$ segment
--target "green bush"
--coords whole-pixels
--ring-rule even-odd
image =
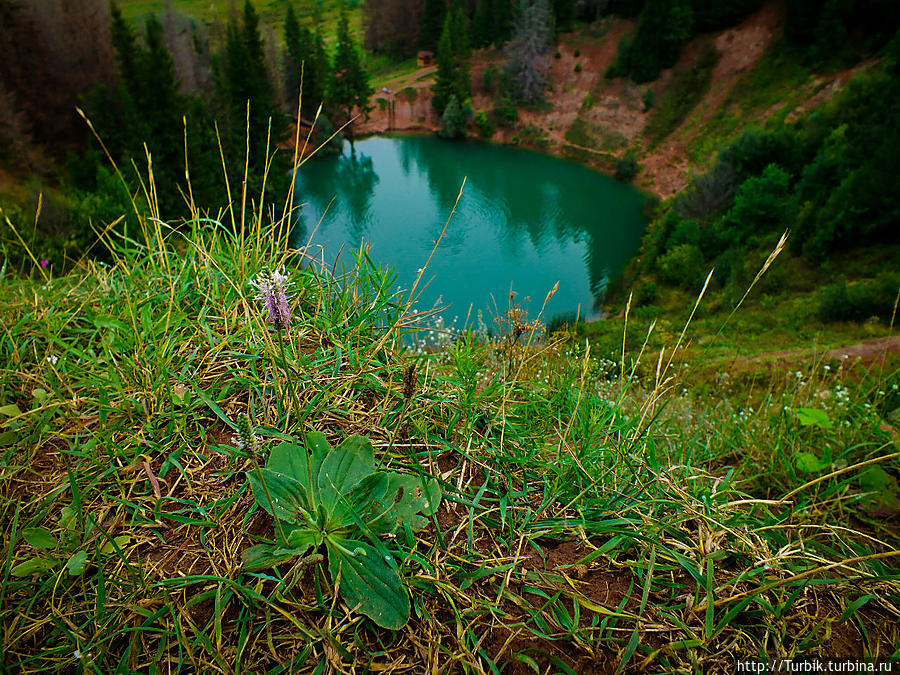
[[[699,285],[704,266],[704,258],[699,248],[692,244],[680,244],[666,253],[658,259],[657,266],[662,279],[669,284],[678,286],[690,291],[696,290]]]
[[[641,306],[650,305],[655,302],[658,296],[658,288],[656,283],[652,281],[639,285],[635,294],[635,302],[637,306]]]
[[[496,126],[493,121],[491,121],[486,113],[482,111],[480,111],[475,114],[474,121],[475,126],[478,128],[479,134],[482,138],[489,139],[496,133]]]
[[[848,283],[846,278],[842,277],[836,282],[825,287],[820,293],[818,316],[824,322],[842,321],[864,321],[874,316],[889,322],[893,314],[895,302],[900,285],[900,275],[886,273],[873,280],[866,280]]]
[[[466,126],[472,115],[472,110],[468,100],[461,105],[455,95],[451,95],[446,108],[441,118],[441,129],[437,132],[439,136],[446,139],[460,139],[466,137]]]
[[[579,63],[577,63],[574,68],[574,72],[577,73],[583,72],[582,71],[582,65]]]
[[[491,116],[497,125],[501,127],[512,127],[518,120],[518,111],[515,105],[507,98],[503,98],[500,104],[493,109]]]
[[[629,154],[619,160],[615,174],[615,179],[625,182],[630,182],[637,176],[640,171],[640,166],[636,158],[633,155]]]

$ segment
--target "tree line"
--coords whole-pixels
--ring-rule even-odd
[[[608,77],[630,76],[635,82],[641,83],[656,80],[661,70],[673,66],[679,58],[682,46],[693,37],[706,32],[719,30],[735,25],[761,7],[763,0],[591,0],[607,11],[638,20],[635,31],[620,42],[617,61],[607,72]],[[807,62],[815,66],[851,65],[862,54],[876,51],[885,45],[900,25],[900,4],[893,0],[785,0],[785,38],[789,45],[802,51]]]
[[[59,248],[84,251],[94,238],[92,225],[110,221],[133,211],[132,197],[144,208],[158,203],[158,217],[170,221],[200,210],[215,214],[229,204],[227,185],[233,202],[245,193],[254,201],[282,199],[290,179],[289,150],[276,151],[279,145],[287,145],[291,118],[296,115],[302,80],[301,118],[307,123],[317,117],[318,142],[357,114],[367,114],[371,87],[345,11],[341,10],[334,49],[327,49],[319,25],[302,25],[288,3],[281,40],[264,30],[251,0],[211,32],[171,9],[160,16],[150,14],[139,28],[126,21],[116,3],[103,0],[0,0],[0,39],[6,52],[0,62],[0,160],[36,181],[35,192],[47,184],[58,187],[53,205],[45,201],[46,232]],[[116,176],[109,159],[113,160],[125,183]],[[150,195],[150,172],[157,190]],[[75,110],[82,110],[92,129]],[[35,205],[19,204],[23,212]]]

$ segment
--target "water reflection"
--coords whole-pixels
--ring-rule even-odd
[[[341,245],[356,248],[362,238],[370,244],[374,261],[396,266],[402,284],[408,284],[424,262],[456,202],[464,176],[467,184],[443,242],[429,269],[436,278],[424,297],[433,302],[439,296],[455,305],[454,312],[465,315],[470,304],[483,309],[489,305],[491,294],[500,303],[512,285],[522,296],[531,295],[533,310],[539,308],[547,291],[559,280],[561,289],[548,308],[547,315],[579,309],[587,315],[608,281],[636,251],[645,223],[641,210],[644,198],[632,189],[576,164],[539,154],[482,143],[455,143],[421,137],[372,138],[356,143],[356,152],[310,161],[297,177],[297,198],[303,203],[294,239],[301,242],[325,213],[321,226],[313,238],[333,259]]]

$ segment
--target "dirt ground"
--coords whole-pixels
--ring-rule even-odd
[[[637,85],[626,79],[607,80],[602,76],[615,59],[620,38],[634,29],[634,22],[609,17],[588,29],[562,36],[549,60],[551,87],[547,95],[547,105],[538,111],[521,110],[517,127],[499,130],[492,140],[510,144],[526,125],[540,129],[546,140],[542,150],[561,156],[571,147],[594,154],[597,168],[609,170],[628,149],[638,149],[642,170],[635,183],[662,198],[670,197],[686,185],[693,171],[703,167],[692,166],[685,150],[698,132],[698,123],[710,118],[728,100],[728,95],[744,73],[754,67],[777,39],[783,20],[783,4],[771,1],[736,27],[711,35],[702,36],[685,46],[679,63],[651,84]],[[648,116],[643,103],[645,92],[652,87],[655,100],[660,102],[672,80],[674,70],[690,67],[700,56],[703,44],[711,39],[722,56],[714,72],[710,90],[684,123],[653,150],[642,150],[643,134]],[[355,123],[355,135],[381,134],[391,131],[434,131],[440,123],[431,105],[431,93],[436,67],[430,66],[389,81],[372,97],[373,110],[369,121]],[[505,56],[498,50],[478,50],[472,57],[473,109],[487,111],[495,107],[492,95],[484,88],[483,75],[488,65],[500,70]],[[798,111],[823,102],[843,87],[851,75],[871,64],[866,63],[816,82],[809,100],[799,106]],[[588,125],[594,137],[590,149],[567,141],[564,134],[579,116]]]

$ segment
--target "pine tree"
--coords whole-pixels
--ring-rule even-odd
[[[302,115],[307,118],[312,118],[325,97],[325,86],[327,78],[328,67],[323,40],[318,32],[314,34],[307,27],[299,25],[291,5],[289,3],[286,14],[284,36],[289,58],[286,68],[286,86],[289,104],[293,105],[300,93],[301,79],[302,74]]]
[[[471,37],[471,43],[474,48],[481,48],[489,46],[493,41],[492,19],[494,0],[481,0],[475,12],[472,22],[470,35]]]
[[[337,46],[334,57],[329,88],[329,102],[335,108],[338,115],[345,122],[352,118],[353,109],[357,108],[367,117],[370,109],[369,100],[373,92],[367,74],[362,66],[357,48],[350,34],[346,11],[342,8],[338,24]]]
[[[282,165],[267,167],[270,158],[287,131],[287,120],[275,106],[273,91],[265,61],[265,52],[259,30],[259,18],[250,0],[245,0],[242,23],[238,24],[232,19],[227,26],[224,52],[217,59],[215,79],[218,100],[224,113],[220,130],[228,167],[233,176],[229,179],[232,186],[240,185],[243,178],[243,167],[246,160],[249,169],[248,194],[258,195],[264,180],[272,199],[282,197],[287,186],[287,167]],[[246,154],[245,143],[249,145],[249,158]],[[281,163],[282,158],[276,155],[276,162]]]
[[[447,14],[438,48],[436,60],[437,68],[435,84],[432,88],[432,105],[441,117],[452,96],[455,96],[460,105],[471,99],[471,83],[469,59],[471,53],[469,45],[465,14],[462,8],[456,8]]]
[[[422,26],[420,31],[419,44],[421,49],[433,51],[437,49],[447,14],[447,5],[446,0],[425,0],[425,6],[422,21]]]
[[[267,144],[270,152],[282,138],[286,129],[285,118],[275,109],[273,92],[265,62],[264,50],[259,31],[259,18],[250,0],[245,0],[242,25],[238,26],[232,20],[227,27],[226,45],[218,80],[219,93],[226,106],[227,112],[226,124],[230,142],[238,152],[243,151],[245,134],[249,135],[251,168],[260,172],[264,169],[267,158],[265,153]],[[249,102],[249,118],[246,110]]]
[[[492,39],[492,43],[498,46],[502,45],[509,41],[512,36],[514,19],[516,14],[514,7],[513,0],[492,0],[491,5],[492,15],[491,13]]]

